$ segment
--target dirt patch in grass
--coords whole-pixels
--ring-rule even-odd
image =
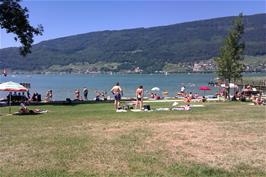
[[[206,164],[209,166],[223,168],[229,170],[231,170],[240,164],[245,164],[249,166],[265,170],[266,162],[266,153],[265,149],[266,145],[266,121],[250,122],[213,122],[189,122],[171,121],[173,122],[155,123],[148,125],[152,129],[153,135],[146,143],[149,144],[149,149],[154,150],[159,148],[168,151],[173,161],[177,160],[178,161],[186,160],[193,161],[197,163]]]

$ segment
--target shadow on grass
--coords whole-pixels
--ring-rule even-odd
[[[148,171],[136,171],[129,173],[113,172],[107,172],[103,171],[99,173],[94,171],[84,171],[70,172],[65,169],[41,169],[33,171],[25,171],[21,173],[15,171],[7,173],[9,174],[2,173],[3,177],[11,176],[30,177],[252,177],[265,177],[266,173],[250,167],[243,165],[240,166],[232,172],[226,171],[221,169],[213,168],[201,165],[191,164],[183,165],[185,164],[174,164],[169,167],[166,171],[159,172],[153,171],[148,170]]]
[[[260,177],[265,177],[266,173],[258,169],[247,166],[242,164],[238,166],[232,171],[227,171],[223,169],[215,168],[210,167],[197,164],[190,164],[186,165],[180,164],[173,164],[175,165],[170,166],[168,170],[171,175],[171,176],[190,177],[249,177],[253,176]]]

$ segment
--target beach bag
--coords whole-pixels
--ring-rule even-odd
[[[144,105],[143,108],[144,106],[144,110],[151,110],[150,105]]]
[[[41,94],[38,94],[37,97],[37,101],[39,101],[40,103],[41,99]]]
[[[66,98],[66,100],[67,104],[71,104],[72,102],[70,98]]]

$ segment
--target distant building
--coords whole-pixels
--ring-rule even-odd
[[[144,71],[138,67],[136,67],[133,72],[138,73],[140,73]]]
[[[201,65],[197,63],[194,63],[193,68],[193,72],[197,72],[201,71]]]
[[[210,60],[203,60],[205,61],[201,61],[197,63],[194,63],[193,68],[192,67],[193,72],[200,72],[213,71],[215,70],[215,66],[213,62]]]

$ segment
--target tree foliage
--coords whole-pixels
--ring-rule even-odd
[[[40,25],[39,24],[37,28],[32,27],[29,22],[28,19],[29,16],[27,8],[22,8],[20,4],[18,3],[22,0],[0,0],[0,24],[1,28],[6,29],[7,34],[8,33],[12,33],[16,34],[15,41],[19,40],[22,45],[22,47],[20,47],[20,51],[21,55],[25,56],[29,53],[31,53],[31,47],[34,41],[33,39],[34,35],[42,35],[43,29],[44,28]]]
[[[241,13],[234,21],[233,27],[230,31],[228,35],[225,39],[223,47],[221,48],[219,57],[216,58],[217,69],[217,73],[219,77],[225,81],[226,83],[230,83],[232,81],[236,81],[242,77],[241,73],[245,70],[244,64],[240,62],[244,59],[244,53],[245,45],[242,39],[242,36],[244,32],[243,16]]]

